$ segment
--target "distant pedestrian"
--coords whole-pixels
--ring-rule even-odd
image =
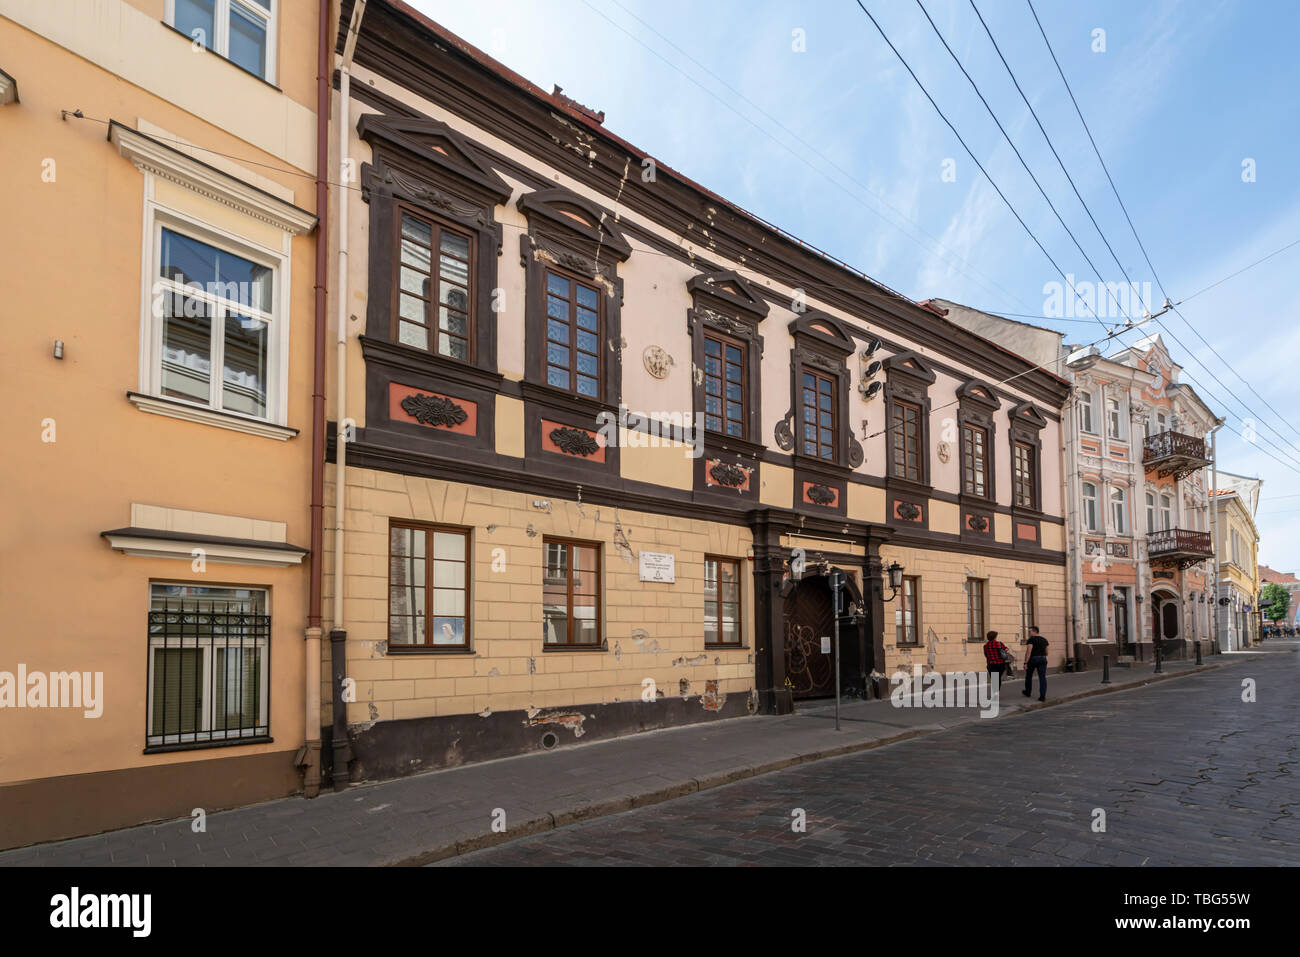
[[[990,676],[989,680],[995,689],[1000,688],[1002,678],[1010,664],[1012,656],[1006,645],[998,641],[996,631],[989,631],[983,649],[986,660],[987,671]]]
[[[1036,669],[1039,677],[1039,701],[1045,701],[1048,640],[1041,636],[1038,626],[1031,626],[1025,665],[1025,687],[1022,693],[1027,697],[1031,696],[1033,674]]]

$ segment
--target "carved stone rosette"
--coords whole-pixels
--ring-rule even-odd
[[[401,408],[420,423],[437,427],[451,428],[462,424],[468,419],[468,413],[459,405],[447,398],[432,395],[416,393],[403,398],[400,403]]]
[[[599,446],[593,437],[588,433],[582,430],[573,428],[555,428],[549,434],[551,441],[565,454],[576,455],[584,457],[594,454],[599,451]]]

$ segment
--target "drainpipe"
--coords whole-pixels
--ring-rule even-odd
[[[310,542],[308,620],[305,636],[304,683],[305,751],[302,761],[305,797],[318,796],[321,777],[320,700],[323,522],[325,435],[325,358],[327,335],[328,199],[327,185],[331,0],[320,0],[318,14],[317,139],[315,189],[315,207],[317,218],[314,300],[314,334],[310,511]]]
[[[1063,459],[1063,482],[1066,488],[1068,561],[1067,569],[1068,583],[1068,606],[1066,612],[1066,621],[1070,644],[1067,650],[1067,667],[1071,660],[1075,671],[1081,669],[1082,663],[1078,655],[1078,624],[1077,607],[1079,583],[1075,573],[1081,580],[1081,564],[1079,560],[1079,530],[1076,524],[1078,505],[1076,444],[1077,414],[1077,391],[1072,376],[1070,393],[1067,399],[1063,424],[1065,431],[1062,455]]]
[[[1226,421],[1224,417],[1215,418],[1215,423],[1210,432],[1211,444],[1211,460],[1212,476],[1208,499],[1213,537],[1214,563],[1213,586],[1212,592],[1214,604],[1214,639],[1217,649],[1223,651],[1221,640],[1219,622],[1219,609],[1220,555],[1219,526],[1217,520],[1217,505],[1215,495],[1217,487],[1217,433]]]
[[[346,704],[343,699],[343,687],[346,676],[346,632],[344,616],[344,580],[346,505],[347,387],[348,257],[348,213],[350,200],[346,187],[338,189],[338,246],[336,376],[337,405],[335,522],[333,551],[334,557],[331,645],[333,704],[332,746],[333,754],[333,784],[336,791],[342,790],[348,785],[348,766],[351,756],[347,733]],[[344,179],[349,146],[350,88],[350,69],[367,0],[357,0],[352,12],[340,66],[340,91],[338,105],[338,152],[340,181]]]

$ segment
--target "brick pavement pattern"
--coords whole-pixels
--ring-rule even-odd
[[[1135,692],[1089,699],[1000,721],[973,722],[945,733],[902,742],[875,751],[820,761],[666,803],[556,830],[443,862],[441,866],[566,865],[1292,865],[1300,862],[1300,733],[1296,657],[1286,654],[1159,684]],[[1241,701],[1245,678],[1257,681],[1255,704]],[[806,812],[806,834],[791,829],[795,808]],[[1094,808],[1105,812],[1105,833],[1092,831]]]

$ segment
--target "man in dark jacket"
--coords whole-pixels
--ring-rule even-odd
[[[1045,701],[1046,684],[1047,654],[1048,641],[1040,634],[1038,626],[1031,626],[1027,650],[1025,666],[1025,687],[1022,693],[1027,697],[1031,695],[1033,674],[1036,669],[1039,677],[1039,701]]]

